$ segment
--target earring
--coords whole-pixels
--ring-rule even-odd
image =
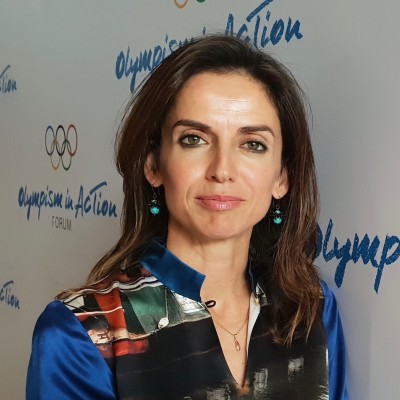
[[[153,186],[151,186],[153,194],[153,198],[148,205],[150,213],[155,216],[155,215],[159,214],[160,210],[160,203],[154,190]]]
[[[283,218],[284,214],[280,209],[279,200],[278,200],[273,207],[274,207],[273,211],[271,212],[271,216],[272,220],[275,225],[279,225],[283,222]]]

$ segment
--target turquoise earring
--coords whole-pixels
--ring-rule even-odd
[[[156,215],[159,214],[160,210],[159,203],[156,199],[153,199],[149,204],[149,208],[150,212],[152,215]]]
[[[155,215],[159,214],[160,210],[160,203],[154,191],[154,190],[153,186],[151,186],[153,193],[153,198],[148,205],[150,213],[155,216]]]
[[[284,213],[280,210],[279,201],[277,201],[272,212],[271,213],[272,220],[275,225],[280,225],[283,221]]]

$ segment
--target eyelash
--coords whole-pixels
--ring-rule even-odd
[[[199,135],[193,134],[189,134],[184,136],[179,139],[180,144],[187,147],[193,147],[202,145],[206,143],[204,139],[202,139]],[[197,139],[202,143],[188,143],[187,141],[191,139]]]
[[[247,147],[247,151],[248,150],[255,153],[263,153],[267,151],[267,146],[261,142],[256,140],[251,140],[246,142],[245,142],[243,146],[245,146],[251,144],[256,144],[257,146],[257,148],[255,149],[251,149]]]
[[[185,147],[193,147],[200,146],[206,144],[206,141],[199,136],[200,135],[193,134],[189,134],[184,136],[179,139],[180,144]],[[252,152],[257,153],[265,153],[267,150],[267,146],[261,142],[256,140],[249,140],[242,145],[242,147],[246,147],[246,149]],[[250,144],[256,144],[257,148],[256,149],[252,149],[246,146]],[[187,142],[192,139],[198,142],[196,143],[189,143]]]

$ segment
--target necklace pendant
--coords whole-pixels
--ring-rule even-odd
[[[169,321],[168,317],[163,317],[158,323],[158,328],[161,329],[162,329],[168,326],[169,325]]]
[[[237,351],[240,351],[241,349],[240,345],[237,339],[237,334],[235,334],[233,335],[235,347]]]

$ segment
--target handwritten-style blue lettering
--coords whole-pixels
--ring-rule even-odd
[[[299,20],[294,20],[290,17],[286,18],[271,19],[271,11],[266,8],[275,0],[265,0],[247,15],[244,21],[238,23],[235,19],[234,14],[229,13],[226,24],[225,35],[230,36],[235,36],[252,43],[255,47],[264,48],[269,44],[276,45],[284,39],[288,43],[294,39],[302,39],[301,24]],[[138,75],[141,73],[150,73],[169,55],[175,50],[193,40],[192,36],[183,40],[171,39],[166,33],[163,44],[154,46],[153,48],[143,50],[136,56],[131,57],[131,50],[129,45],[125,51],[121,50],[117,56],[115,66],[115,74],[118,80],[125,78],[130,78],[130,92],[134,92],[138,83]],[[203,27],[203,36],[206,32],[206,27]]]
[[[152,49],[147,49],[140,52],[138,56],[132,58],[130,53],[131,51],[129,45],[126,51],[120,51],[117,57],[115,68],[115,74],[118,79],[126,78],[130,77],[130,89],[133,93],[137,85],[137,77],[139,73],[150,73],[164,60],[166,56],[170,54],[175,50],[193,40],[193,38],[186,38],[182,40],[170,39],[168,35],[165,35],[164,45],[157,45]],[[203,28],[203,34],[205,34],[205,28]]]
[[[294,38],[299,40],[303,38],[303,35],[300,30],[301,23],[298,19],[293,23],[292,18],[289,16],[286,24],[282,18],[272,21],[271,20],[271,11],[265,9],[271,3],[275,0],[265,0],[258,6],[246,17],[245,22],[241,24],[238,29],[235,25],[235,16],[231,13],[229,14],[224,35],[231,36],[235,36],[253,44],[255,47],[262,48],[266,47],[270,43],[275,46],[280,42],[284,34],[285,41],[288,43]],[[261,13],[264,9],[266,15],[262,16]],[[254,22],[254,26],[248,25]],[[261,23],[262,19],[265,22]],[[268,28],[270,33],[268,35]]]
[[[7,65],[0,74],[0,94],[2,93],[6,94],[12,92],[17,91],[17,84],[15,80],[8,77],[7,73],[8,73],[11,67],[11,65]]]
[[[107,187],[107,182],[103,181],[92,188],[87,192],[81,184],[76,202],[72,198],[68,188],[65,193],[55,191],[46,186],[46,190],[28,192],[27,185],[20,187],[18,194],[18,204],[20,208],[26,208],[26,216],[29,221],[33,209],[37,210],[37,219],[40,220],[41,212],[43,208],[56,208],[74,212],[75,218],[82,217],[91,212],[95,216],[117,217],[117,206],[111,201],[103,198],[103,194],[101,189]]]
[[[75,206],[75,219],[79,215],[83,216],[88,213],[92,212],[93,215],[100,216],[117,217],[116,209],[116,205],[109,201],[105,200],[101,200],[102,192],[98,190],[108,185],[105,181],[92,188],[87,196],[84,195],[84,190],[82,185],[80,188],[79,195],[77,203]]]
[[[13,293],[14,286],[14,282],[15,281],[11,280],[3,284],[0,290],[0,302],[5,304],[11,308],[20,309],[20,301],[17,296]]]
[[[383,248],[381,245],[382,241],[377,235],[371,240],[368,234],[364,235],[360,242],[359,234],[355,234],[352,240],[346,239],[342,245],[335,235],[332,245],[331,237],[334,224],[330,219],[324,235],[319,225],[318,228],[318,236],[317,257],[322,254],[323,259],[328,262],[334,259],[338,260],[339,262],[336,268],[335,277],[335,282],[338,287],[341,287],[347,266],[350,261],[355,264],[361,259],[364,265],[370,264],[377,269],[374,285],[375,292],[378,293],[384,269],[387,266],[394,263],[400,256],[400,241],[399,237],[387,234],[383,242]],[[381,248],[380,257],[377,257],[378,252]]]

